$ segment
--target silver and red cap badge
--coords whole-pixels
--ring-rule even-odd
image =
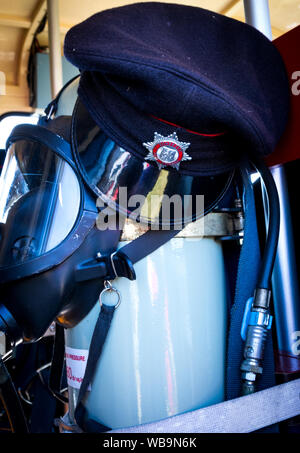
[[[152,142],[142,143],[147,148],[149,152],[145,159],[148,160],[153,160],[157,162],[159,169],[169,166],[176,168],[178,170],[181,162],[187,160],[193,159],[186,153],[186,149],[190,146],[190,143],[180,142],[175,132],[165,137],[155,131],[154,136],[154,141]]]

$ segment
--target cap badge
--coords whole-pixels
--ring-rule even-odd
[[[169,166],[176,168],[178,170],[181,162],[187,160],[193,159],[186,153],[186,149],[189,147],[190,143],[180,142],[175,132],[165,137],[155,131],[154,136],[154,141],[152,142],[142,143],[147,148],[149,152],[145,159],[148,160],[153,160],[157,162],[159,169]]]

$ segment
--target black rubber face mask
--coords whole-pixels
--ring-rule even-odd
[[[27,125],[16,126],[8,141],[6,158],[0,180],[0,328],[14,341],[34,341],[39,339],[55,319],[65,327],[72,327],[84,318],[96,302],[103,287],[103,278],[82,273],[81,264],[86,262],[90,267],[97,266],[96,256],[100,249],[103,254],[115,251],[120,235],[119,231],[100,232],[96,227],[97,211],[95,199],[85,187],[72,159],[70,145],[63,137],[49,130],[50,124],[55,122],[57,128],[64,123],[63,117],[49,122],[46,127]]]

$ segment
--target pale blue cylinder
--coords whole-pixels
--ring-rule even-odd
[[[90,417],[113,429],[155,421],[191,410],[224,401],[227,296],[224,264],[221,243],[211,238],[174,238],[135,265],[137,278],[134,282],[121,277],[113,281],[113,285],[120,291],[122,299],[119,307],[116,311],[86,404],[87,411]],[[66,346],[75,350],[88,350],[93,331],[99,312],[100,307],[98,302],[93,309],[83,321],[74,328],[66,330]],[[73,384],[69,386],[69,416],[73,418],[78,390]]]

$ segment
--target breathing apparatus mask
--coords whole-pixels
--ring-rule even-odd
[[[193,208],[186,217],[186,206],[182,205],[180,212],[175,210],[166,217],[162,215],[162,200],[154,209],[140,210],[135,224],[154,229],[166,228],[165,221],[171,229],[182,228],[183,224],[195,220],[211,210],[222,197],[231,181],[233,171],[217,177],[195,178],[190,176],[182,177],[141,161],[119,146],[104,133],[78,99],[73,114],[73,119],[69,116],[60,116],[53,119],[43,115],[38,125],[20,125],[14,128],[7,142],[7,153],[0,181],[0,211],[1,231],[0,254],[0,282],[1,288],[0,329],[7,333],[12,341],[36,341],[43,335],[54,319],[65,328],[73,327],[84,318],[97,301],[105,280],[113,279],[116,275],[134,279],[135,275],[132,264],[122,252],[115,253],[120,238],[123,222],[133,215],[133,209],[126,203],[131,195],[142,193],[146,201],[155,187],[156,201],[179,191],[183,199],[188,195],[189,202],[204,190],[207,194],[204,204],[192,203]],[[100,207],[119,214],[119,224],[99,229]],[[121,188],[126,189],[127,198],[119,199]]]
[[[36,340],[44,334],[49,325],[64,308],[64,313],[69,312],[69,300],[77,300],[78,306],[73,315],[79,320],[86,314],[85,310],[80,310],[81,302],[97,296],[100,282],[96,282],[96,288],[86,288],[85,284],[77,285],[74,273],[77,263],[94,256],[93,239],[98,232],[94,225],[97,211],[91,198],[81,181],[72,159],[69,143],[61,136],[51,131],[50,120],[49,127],[25,125],[16,126],[7,142],[7,153],[1,178],[1,249],[0,254],[1,278],[1,298],[5,305],[1,305],[1,327],[16,342],[22,338],[26,341]],[[63,120],[63,130],[67,128],[71,122]],[[81,245],[85,242],[84,251]]]

